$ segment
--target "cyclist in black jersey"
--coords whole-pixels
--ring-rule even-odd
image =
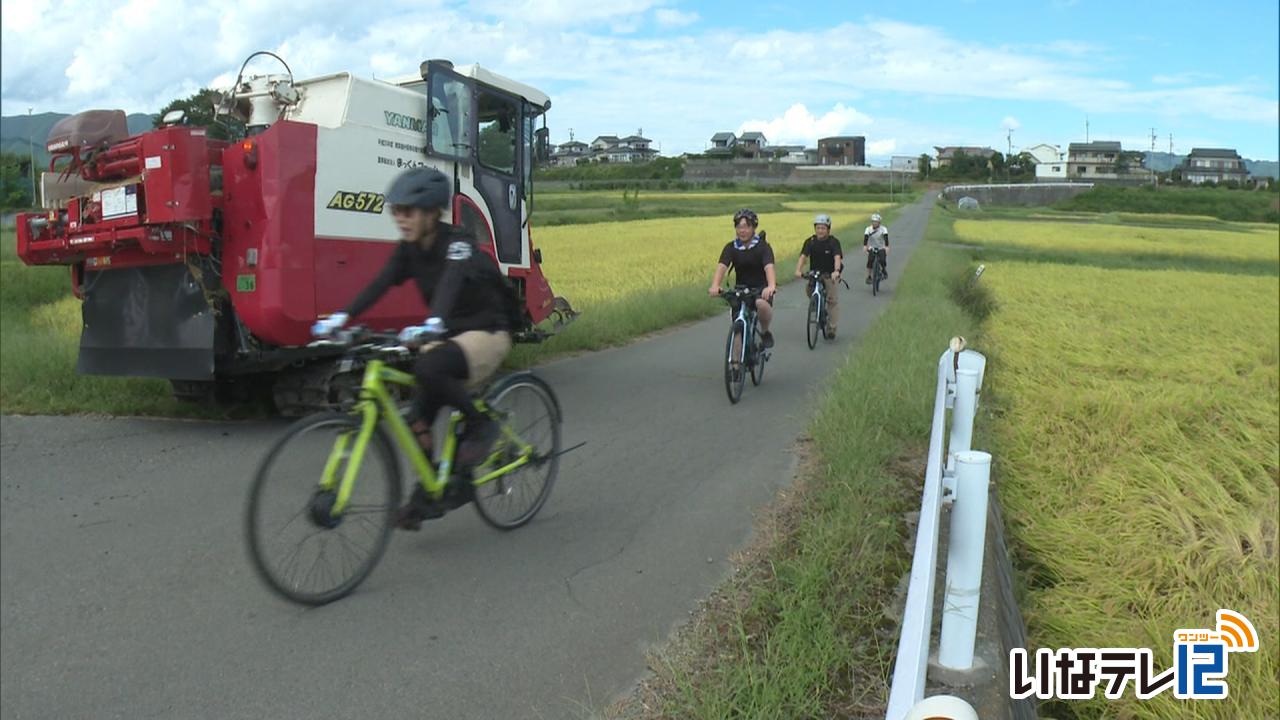
[[[764,345],[767,349],[773,347],[774,341],[770,328],[772,317],[772,302],[777,289],[773,250],[766,241],[764,232],[758,232],[759,220],[755,212],[744,208],[734,214],[735,239],[727,244],[722,250],[708,295],[718,296],[727,273],[732,268],[735,274],[735,285],[741,287],[746,287],[759,291],[761,297],[756,302]]]

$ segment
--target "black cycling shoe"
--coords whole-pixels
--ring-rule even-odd
[[[774,340],[773,336],[771,332],[763,332],[761,338],[763,343],[763,347],[767,349],[774,347]]]
[[[457,460],[460,466],[472,466],[485,460],[488,456],[501,431],[499,424],[487,416],[484,416],[475,424],[469,423],[457,450]]]
[[[396,512],[395,523],[397,528],[410,531],[420,531],[423,520],[437,519],[443,517],[449,508],[443,502],[432,500],[420,484],[416,484],[407,503]]]

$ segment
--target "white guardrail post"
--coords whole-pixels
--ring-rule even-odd
[[[927,673],[941,504],[942,458],[944,439],[948,368],[953,358],[952,352],[944,352],[939,360],[933,419],[916,541],[910,573],[910,579],[886,715],[887,720],[901,720],[923,696]]]
[[[956,337],[939,360],[934,410],[919,521],[904,612],[885,720],[904,720],[917,717],[944,718],[977,717],[964,701],[948,696],[923,697],[927,674],[944,484],[954,492],[942,634],[939,663],[946,668],[968,669],[972,666],[985,537],[988,486],[991,457],[987,453],[971,451],[973,420],[985,369],[985,356],[964,349],[964,340]],[[947,439],[947,408],[953,408],[949,443]]]
[[[973,666],[985,542],[991,455],[980,451],[963,451],[953,455],[956,469],[956,499],[952,505],[947,566],[946,589],[939,646],[938,663],[944,667],[956,670],[970,670]]]

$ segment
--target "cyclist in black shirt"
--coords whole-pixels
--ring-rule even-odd
[[[499,425],[474,407],[469,389],[481,385],[499,366],[511,348],[511,334],[518,301],[493,258],[480,250],[462,230],[440,219],[451,198],[450,181],[442,172],[431,168],[415,168],[398,176],[385,196],[402,239],[379,275],[342,311],[317,321],[312,333],[326,337],[374,305],[391,288],[413,279],[432,314],[421,326],[410,326],[401,331],[400,341],[411,344],[428,340],[415,362],[416,385],[411,426],[430,458],[432,423],[442,407],[451,406],[464,413],[467,428],[457,453],[459,464],[468,465],[483,460],[499,433]],[[424,496],[413,500],[402,512],[418,510]]]
[[[772,316],[772,302],[777,290],[773,251],[765,240],[763,232],[757,233],[759,223],[757,214],[748,209],[741,209],[734,216],[736,239],[724,246],[708,294],[714,297],[718,296],[725,277],[730,268],[734,269],[736,285],[759,291],[762,297],[756,301],[762,333],[761,338],[766,348],[773,347],[774,342],[770,327]]]
[[[808,258],[811,270],[829,274],[823,280],[826,295],[827,317],[827,327],[823,329],[827,337],[834,338],[836,333],[838,312],[838,284],[843,268],[842,248],[839,239],[830,234],[831,218],[826,214],[818,214],[814,220],[814,234],[805,241],[798,259],[795,274],[797,278],[803,277],[802,267]],[[814,288],[810,285],[806,292],[811,294]]]

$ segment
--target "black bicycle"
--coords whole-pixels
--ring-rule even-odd
[[[830,273],[815,271],[810,271],[803,276],[810,284],[810,298],[807,319],[807,341],[809,349],[815,349],[819,333],[826,339],[830,340],[835,336],[828,331],[828,303],[824,279],[831,277]],[[841,279],[841,283],[848,287],[848,283]]]
[[[887,273],[885,269],[885,249],[869,249],[868,251],[872,257],[872,264],[871,283],[873,295],[878,295],[881,281],[887,277]]]
[[[750,372],[753,385],[758,386],[763,381],[766,365],[771,353],[765,348],[755,301],[762,296],[759,290],[743,287],[737,287],[729,291],[722,290],[719,295],[729,303],[735,314],[727,339],[724,363],[724,374],[726,391],[731,402],[736,404],[740,400],[745,384],[745,375]]]

